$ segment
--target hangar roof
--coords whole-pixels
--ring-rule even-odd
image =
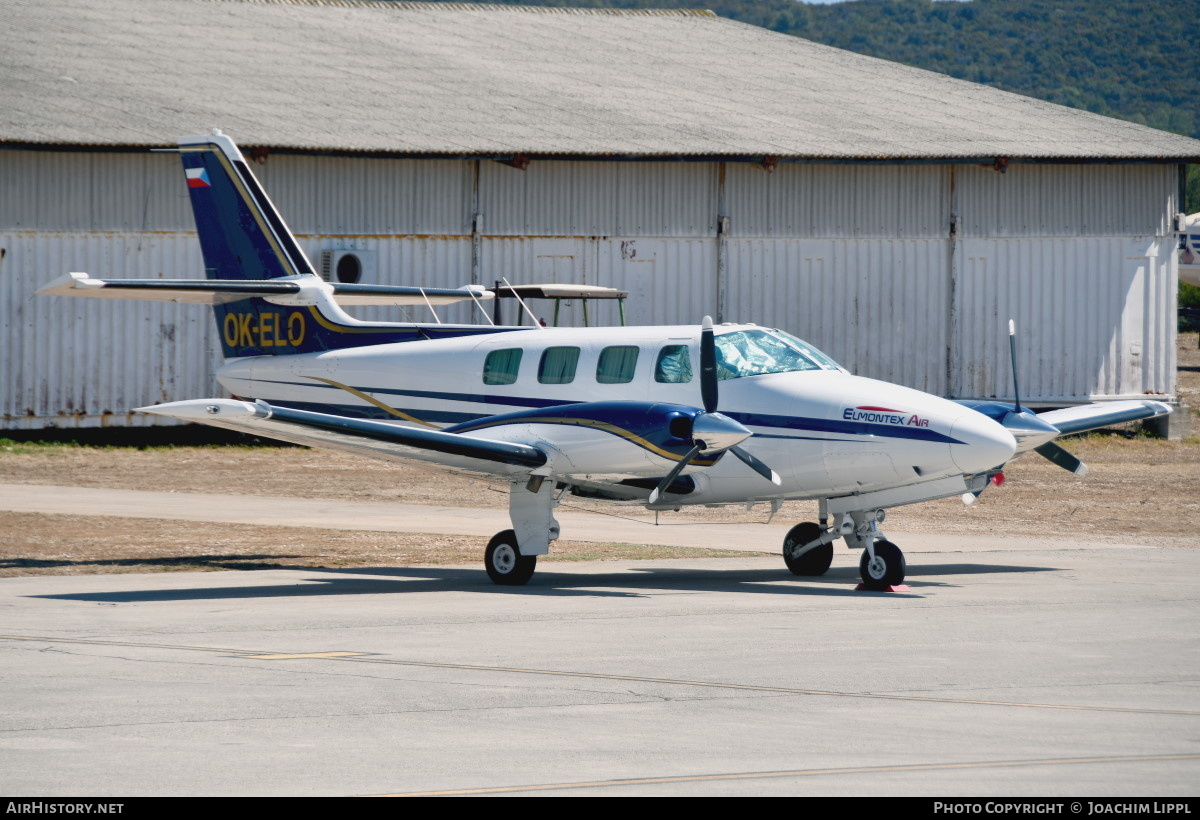
[[[996,157],[1096,161],[1200,161],[1199,141],[733,22],[707,12],[528,8],[483,5],[322,0],[6,0],[2,14],[8,34],[0,54],[0,145],[137,147],[170,144],[176,137],[220,128],[244,145],[318,152],[377,152],[390,155],[742,158],[951,161]]]

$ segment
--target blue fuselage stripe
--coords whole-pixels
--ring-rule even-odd
[[[403,396],[448,401],[520,407],[525,408],[540,408],[562,406],[579,403],[578,400],[559,400],[464,393],[459,393],[356,386],[355,389],[365,393]],[[312,383],[276,381],[269,382],[263,381],[267,383],[338,390],[337,386]],[[404,412],[425,413],[423,409]],[[479,418],[478,414],[470,418]]]
[[[926,428],[911,428],[893,425],[727,411],[722,413],[749,427],[795,430],[835,436],[883,437],[961,445],[961,440]],[[480,404],[532,408],[558,407],[580,403],[576,401],[505,396],[367,387],[355,387],[364,393],[392,395]],[[486,412],[474,413],[435,410],[413,407],[395,407],[393,408],[430,422],[459,423],[474,421],[494,414]],[[379,409],[357,405],[332,405],[308,402],[275,401],[280,404],[319,412],[321,408],[334,406],[347,415],[364,418],[389,418],[388,414]],[[794,436],[756,432],[756,436],[767,438],[791,438],[811,440],[838,440],[819,435],[811,436]],[[330,385],[280,381],[272,383],[334,390],[341,389]]]
[[[823,433],[846,435],[897,438],[940,443],[957,444],[964,443],[957,439],[926,428],[913,428],[894,425],[835,420],[723,411],[724,414],[749,427],[767,427],[781,429],[792,429]]]

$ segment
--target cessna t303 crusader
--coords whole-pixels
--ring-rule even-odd
[[[119,280],[73,273],[40,291],[60,295],[196,302],[213,306],[226,361],[216,377],[235,398],[182,400],[140,410],[310,446],[336,449],[387,460],[422,461],[508,481],[512,529],[495,534],[484,553],[487,573],[497,584],[524,584],[560,532],[552,512],[566,493],[664,510],[693,505],[818,500],[820,520],[793,526],[782,545],[785,564],[796,575],[820,575],[830,567],[836,539],[862,551],[861,575],[868,588],[885,588],[904,581],[905,557],[879,530],[887,508],[954,496],[973,502],[1014,456],[1033,450],[1079,475],[1087,468],[1053,441],[1061,435],[1168,413],[1169,406],[1152,400],[1094,404],[1035,414],[1016,403],[953,401],[908,388],[852,375],[814,347],[782,331],[746,324],[643,327],[570,328],[362,322],[345,313],[344,305],[386,304],[430,305],[493,296],[479,287],[443,289],[328,283],[318,276],[231,139],[218,133],[178,142],[206,268],[207,280]]]

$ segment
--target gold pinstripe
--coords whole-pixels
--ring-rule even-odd
[[[612,424],[597,420],[549,416],[525,418],[517,420],[497,420],[473,425],[462,432],[481,430],[489,427],[515,423],[532,424],[555,424],[596,428],[623,438],[654,453],[667,460],[680,461],[682,457],[661,448],[649,441],[629,431]],[[711,466],[716,460],[696,459],[692,463],[701,466]]]
[[[332,322],[322,314],[316,306],[309,306],[308,308],[310,313],[318,323],[324,328],[331,331],[341,333],[360,333],[364,334],[379,333],[390,333],[395,332],[400,328],[395,326],[377,327],[355,327],[336,324]]]
[[[475,431],[513,423],[537,423],[587,427],[601,430],[625,439],[654,453],[667,460],[678,461],[682,460],[682,456],[674,454],[631,432],[615,425],[597,420],[547,416],[524,419],[515,422],[511,420],[499,420],[475,424],[460,432]],[[343,390],[397,417],[434,429],[444,429],[394,408],[357,389],[334,380],[321,377],[309,376],[307,378],[325,383]],[[710,466],[716,463],[715,459],[696,459],[691,463],[701,466]]]
[[[323,382],[348,392],[397,417],[437,430],[443,429],[436,425],[422,420],[416,417],[393,408],[367,394],[352,387],[330,379],[312,376],[308,376],[309,379]]]

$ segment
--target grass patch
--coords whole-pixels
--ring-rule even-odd
[[[0,438],[0,454],[20,455],[39,454],[54,455],[79,446],[73,442],[69,443],[59,442],[34,441],[22,442],[7,438]]]

